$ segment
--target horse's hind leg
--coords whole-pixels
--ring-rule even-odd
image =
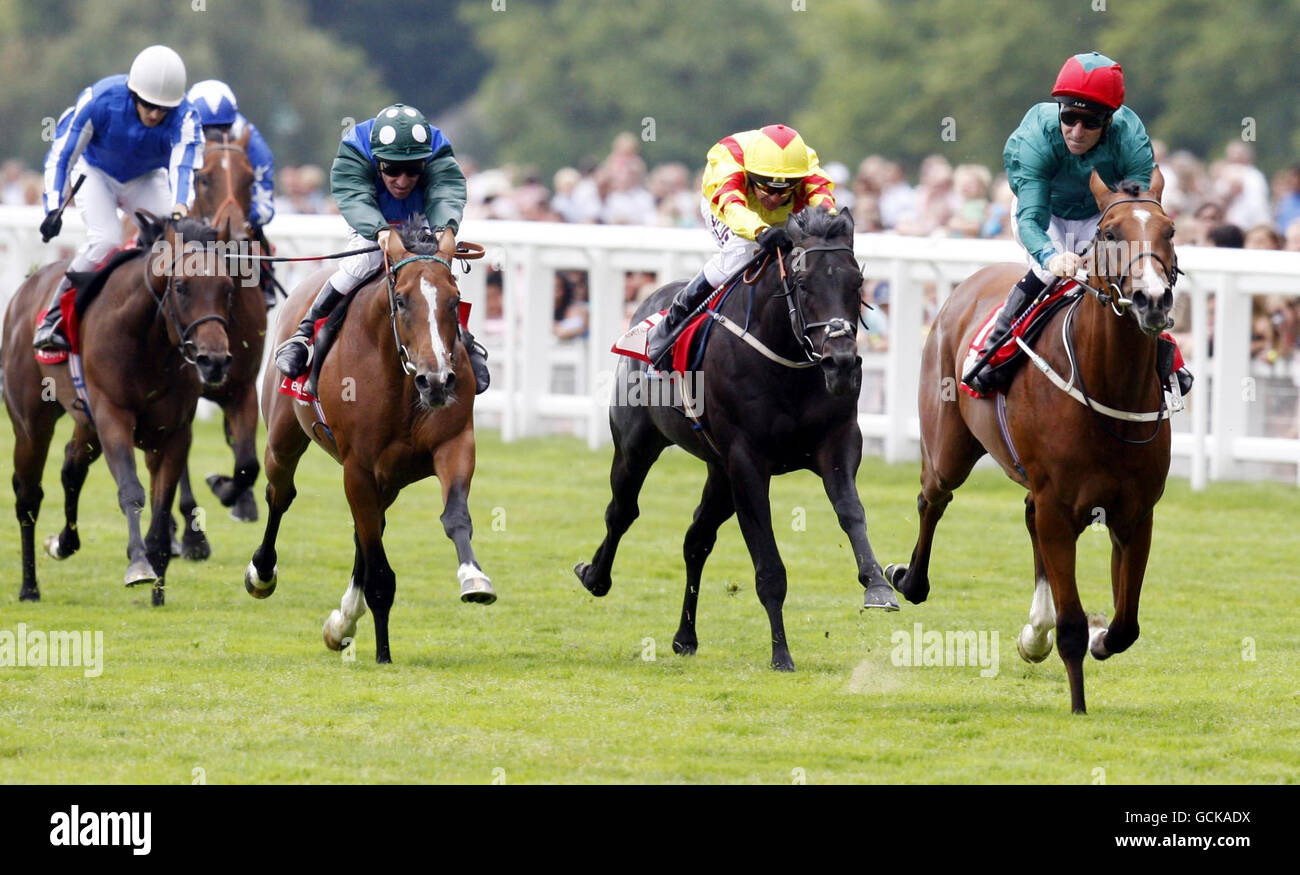
[[[10,408],[10,420],[15,425],[14,470],[11,483],[15,494],[15,510],[20,529],[22,564],[22,577],[19,599],[23,601],[38,601],[40,596],[36,575],[35,529],[44,493],[41,487],[41,479],[56,421],[63,411],[56,402],[38,402],[39,406],[31,417],[21,418],[21,411]]]
[[[60,533],[47,537],[44,544],[47,554],[56,559],[64,559],[74,554],[80,547],[78,528],[79,497],[90,466],[99,457],[101,449],[94,428],[78,423],[70,440],[66,446],[61,478],[64,494],[65,526]]]
[[[1034,663],[1040,662],[1049,655],[1053,647],[1052,634],[1056,621],[1056,614],[1051,590],[1044,564],[1036,530],[1035,505],[1031,495],[1025,497],[1025,518],[1032,545],[1035,571],[1035,587],[1029,615],[1029,623],[1023,627],[1017,639],[1017,650],[1024,660]]]
[[[203,524],[203,517],[192,491],[187,460],[179,479],[179,508],[184,527],[179,543],[173,542],[171,553],[192,561],[206,560],[211,554],[211,547],[206,537]]]
[[[596,596],[603,596],[610,590],[612,564],[621,538],[639,515],[637,498],[650,469],[669,442],[653,426],[645,408],[620,408],[631,413],[621,429],[616,416],[610,415],[614,434],[614,454],[610,476],[612,497],[605,514],[607,534],[590,563],[578,563],[574,570],[586,589]]]
[[[362,584],[364,577],[364,561],[359,540],[354,532],[354,567],[347,587],[341,601],[340,608],[332,611],[323,626],[323,638],[328,649],[336,651],[344,649],[354,640],[358,620],[365,614],[367,609]]]
[[[254,598],[263,599],[273,594],[278,582],[277,552],[275,547],[281,520],[296,495],[293,477],[299,460],[311,441],[299,425],[293,411],[286,405],[278,403],[283,396],[277,396],[269,406],[266,448],[264,457],[267,481],[266,492],[268,515],[261,543],[254,553],[244,575],[245,590]]]
[[[719,527],[735,513],[731,484],[722,468],[711,461],[700,503],[695,512],[693,521],[686,534],[683,547],[686,569],[686,583],[682,613],[678,629],[673,639],[673,649],[676,654],[693,655],[699,646],[696,635],[696,613],[702,570],[715,544]]]
[[[497,600],[497,596],[490,580],[482,570],[473,551],[472,542],[473,529],[467,501],[475,466],[475,448],[473,430],[466,430],[456,437],[438,446],[434,453],[434,467],[442,488],[444,508],[441,518],[445,533],[455,546],[458,559],[458,577],[461,601],[490,605]]]
[[[253,522],[258,519],[258,508],[252,489],[259,472],[255,442],[258,419],[257,400],[254,384],[250,381],[237,398],[224,408],[226,440],[234,452],[235,466],[233,478],[218,474],[208,475],[206,482],[224,506],[229,507],[232,518],[240,521]]]
[[[1035,499],[1035,529],[1043,561],[1051,586],[1053,600],[1056,606],[1056,638],[1058,650],[1065,665],[1070,686],[1072,711],[1079,714],[1086,713],[1082,665],[1088,646],[1088,622],[1078,594],[1075,568],[1076,562],[1076,542],[1080,530],[1066,513],[1054,504]]]
[[[1153,517],[1150,513],[1136,525],[1126,542],[1121,542],[1119,535],[1112,529],[1112,578],[1115,613],[1108,627],[1090,624],[1090,651],[1095,658],[1101,660],[1127,649],[1139,637],[1138,606],[1151,544]]]
[[[373,474],[356,463],[344,463],[344,488],[353,517],[357,541],[364,564],[362,587],[366,604],[372,612],[376,639],[376,662],[388,663],[392,662],[389,644],[389,617],[395,595],[395,575],[387,560],[382,541],[384,522],[383,510],[393,500],[382,495]]]

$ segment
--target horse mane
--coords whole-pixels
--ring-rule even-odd
[[[850,235],[852,228],[851,219],[845,211],[834,214],[822,207],[804,210],[791,216],[794,226],[802,235],[827,239]]]
[[[206,244],[216,242],[219,231],[204,220],[190,217],[177,220],[168,219],[153,226],[141,227],[137,239],[137,246],[142,249],[149,249],[162,238],[166,229],[170,227],[186,241],[192,241]]]
[[[406,251],[414,255],[433,255],[439,253],[439,244],[438,240],[421,215],[412,215],[407,218],[398,229],[399,236]]]
[[[1141,194],[1142,188],[1141,184],[1135,180],[1129,179],[1125,179],[1118,184],[1116,191],[1130,197],[1137,197]]]

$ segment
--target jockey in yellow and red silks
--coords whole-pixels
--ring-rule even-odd
[[[791,241],[783,225],[789,216],[808,207],[824,206],[834,211],[833,183],[822,173],[817,155],[794,129],[778,124],[726,136],[709,150],[702,185],[701,211],[720,249],[675,296],[664,319],[650,331],[646,356],[658,366],[689,314],[723,282],[761,250],[769,252],[790,248]]]

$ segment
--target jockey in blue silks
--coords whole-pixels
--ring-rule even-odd
[[[108,76],[84,90],[56,124],[56,136],[45,161],[44,204],[47,215],[39,227],[46,242],[61,230],[61,208],[76,178],[85,177],[76,199],[87,230],[87,241],[76,251],[67,271],[86,271],[101,262],[121,243],[122,227],[117,212],[119,207],[129,214],[140,208],[159,216],[185,216],[193,196],[193,172],[202,165],[203,143],[199,118],[185,98],[186,69],[179,55],[167,46],[153,45],[138,53],[127,75]],[[60,327],[59,297],[71,286],[66,274],[55,290],[46,316],[35,333],[34,347],[46,350],[67,350],[70,346]]]

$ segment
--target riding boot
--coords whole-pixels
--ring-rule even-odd
[[[329,315],[332,311],[345,296],[334,289],[328,280],[295,331],[288,339],[277,348],[275,355],[275,363],[278,370],[292,379],[303,374],[311,360],[312,351],[311,342],[313,330],[316,321]]]
[[[65,275],[52,294],[48,309],[42,321],[35,331],[33,345],[35,349],[48,352],[70,352],[70,344],[62,329],[62,320],[60,302],[63,292],[70,288],[71,282]]]
[[[647,344],[646,356],[657,368],[664,368],[666,364],[659,361],[668,354],[691,313],[715,290],[702,272],[691,279],[674,297],[663,319],[651,329]]]
[[[1185,366],[1176,371],[1174,375],[1178,382],[1180,390],[1180,394],[1185,397],[1190,393],[1194,380],[1193,373]]]
[[[488,387],[490,383],[490,373],[486,363],[488,356],[486,349],[479,343],[467,329],[461,328],[462,341],[466,348],[475,377],[476,387],[476,394],[482,394]]]
[[[1005,305],[999,313],[994,328],[983,345],[985,359],[963,378],[963,383],[980,394],[987,394],[992,388],[985,377],[988,353],[997,347],[1007,336],[1013,323],[1046,286],[1032,269],[1012,288]]]

